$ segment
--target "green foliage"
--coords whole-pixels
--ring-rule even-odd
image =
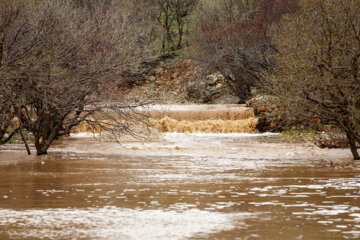
[[[301,126],[294,126],[282,132],[278,135],[273,136],[272,138],[288,142],[304,143],[309,142],[314,142],[320,135],[320,133],[310,126],[311,127],[306,127],[299,125]]]

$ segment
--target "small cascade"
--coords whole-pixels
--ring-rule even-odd
[[[165,117],[159,120],[153,121],[154,126],[161,132],[168,132],[191,133],[197,133],[201,132],[206,133],[254,133],[257,123],[257,118],[251,118],[240,120],[217,120],[195,121],[188,121],[184,120],[180,121],[175,120],[168,117]]]
[[[200,132],[207,133],[251,133],[255,132],[257,121],[255,117],[253,109],[237,105],[165,105],[163,106],[155,106],[153,110],[150,111],[153,118],[152,123],[160,132],[198,133]]]
[[[241,105],[154,105],[143,111],[140,109],[144,116],[150,117],[150,124],[160,132],[196,133],[254,133],[258,122],[256,117],[252,108],[248,108]],[[72,130],[73,133],[91,132],[103,132],[98,126],[91,126],[84,122],[83,122]],[[142,121],[129,123],[129,126],[141,131],[141,127],[146,127]]]

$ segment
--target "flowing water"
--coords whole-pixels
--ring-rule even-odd
[[[151,107],[151,114],[156,120],[152,121],[155,127],[161,132],[193,133],[199,132],[216,133],[254,133],[257,124],[257,120],[252,109],[244,107],[240,105],[169,105],[156,105]]]
[[[113,142],[104,142],[91,138],[67,138],[56,142],[46,157],[27,156],[21,145],[7,145],[0,148],[0,239],[213,239],[360,239],[360,164],[352,163],[350,151],[339,149],[319,149],[310,145],[272,143],[266,139],[269,134],[228,133],[224,134],[204,133],[166,133],[156,141],[125,141],[120,145]]]

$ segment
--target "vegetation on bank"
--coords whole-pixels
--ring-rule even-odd
[[[292,126],[308,126],[315,123],[316,136],[322,131],[335,132],[345,137],[355,159],[360,159],[357,149],[360,139],[360,19],[358,12],[360,2],[356,0],[343,1],[339,0],[153,0],[146,1],[138,0],[129,1],[121,0],[42,0],[38,1],[12,0],[1,0],[0,16],[0,145],[10,141],[15,134],[22,136],[24,131],[33,132],[37,154],[45,154],[55,138],[69,133],[73,128],[85,120],[96,129],[112,130],[114,134],[130,130],[129,124],[144,119],[141,113],[134,114],[135,107],[143,103],[131,98],[131,89],[148,85],[155,91],[162,86],[153,82],[151,73],[161,62],[181,56],[194,62],[199,76],[219,72],[229,90],[240,99],[239,104],[249,101],[259,114],[260,129],[282,131]],[[184,102],[184,84],[175,81],[175,76],[169,78],[167,87],[171,93],[171,86],[182,85],[179,94]]]
[[[10,129],[22,136],[23,142],[27,145],[23,130],[33,133],[37,155],[46,154],[49,147],[57,137],[69,134],[72,128],[85,121],[95,129],[105,129],[113,132],[128,130],[131,122],[142,121],[131,104],[117,101],[117,97],[112,90],[116,85],[121,84],[120,78],[122,74],[133,71],[138,68],[148,52],[145,41],[141,43],[140,38],[146,38],[146,30],[136,14],[126,11],[122,7],[125,2],[114,2],[110,8],[106,3],[94,5],[83,5],[75,1],[11,1],[2,1],[2,8],[0,12],[1,25],[0,48],[0,74],[1,81],[0,112],[1,116],[0,127],[0,140],[4,139],[6,132]],[[4,143],[13,137],[12,133],[2,142]]]
[[[360,30],[360,18],[358,12],[360,1],[318,1],[300,1],[300,9],[294,14],[285,16],[274,29],[273,40],[278,51],[274,56],[275,64],[273,73],[269,73],[266,79],[261,85],[264,94],[274,96],[278,104],[282,106],[287,117],[301,121],[316,120],[320,126],[332,126],[343,132],[348,140],[354,159],[360,160],[357,150],[357,143],[360,143]]]

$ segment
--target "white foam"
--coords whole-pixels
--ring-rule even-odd
[[[70,133],[70,137],[73,138],[90,138],[99,137],[99,134],[95,133],[87,132],[82,132],[80,133]]]
[[[139,108],[140,110],[145,109],[151,110],[154,111],[177,111],[196,110],[200,111],[203,110],[212,110],[227,109],[231,108],[242,109],[247,109],[244,105],[228,104],[229,105],[223,104],[203,105],[196,104],[190,105],[168,105],[165,104],[161,105],[151,105]]]
[[[182,138],[201,137],[206,137],[204,138],[212,137],[237,138],[244,138],[261,137],[265,137],[279,135],[278,133],[272,133],[268,132],[264,133],[178,133],[174,132],[176,133],[164,133],[164,137],[166,140],[170,140]]]
[[[111,207],[103,208],[73,209],[55,209],[33,210],[18,211],[6,209],[0,209],[0,225],[7,225],[7,234],[14,238],[33,238],[68,239],[145,239],[171,239],[204,238],[208,234],[231,230],[239,226],[239,219],[249,218],[252,214],[246,213],[228,214],[224,213],[204,211],[193,209],[180,212],[159,210],[139,210]]]

